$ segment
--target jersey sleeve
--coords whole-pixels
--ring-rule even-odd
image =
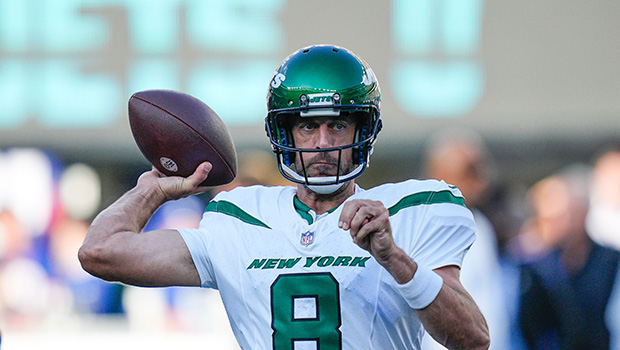
[[[409,189],[410,194],[400,199],[400,201],[389,208],[393,225],[399,229],[394,233],[396,242],[417,263],[432,269],[450,265],[461,267],[465,255],[475,240],[475,225],[471,211],[465,205],[465,200],[457,188],[438,181],[431,180],[414,183],[414,185],[405,185],[405,189]],[[415,191],[410,190],[414,186]]]
[[[217,275],[213,263],[213,259],[214,255],[222,250],[219,244],[217,234],[219,232],[228,232],[233,229],[227,217],[208,209],[220,201],[236,201],[235,193],[240,191],[231,192],[221,192],[210,201],[203,215],[198,228],[194,229],[180,229],[179,231],[186,244],[198,273],[200,277],[201,287],[208,288],[218,289],[217,280]]]
[[[450,265],[455,265],[461,267],[465,255],[475,240],[475,226],[472,219],[468,217],[469,211],[465,208],[454,208],[456,204],[437,204],[426,212],[427,218],[424,224],[420,226],[419,239],[418,243],[411,250],[410,255],[415,261],[422,265],[433,269]]]
[[[196,229],[178,229],[187,246],[195,266],[200,277],[201,287],[206,288],[212,288],[217,289],[213,267],[208,254],[210,243],[210,233],[203,225],[205,219],[203,216],[200,227]]]

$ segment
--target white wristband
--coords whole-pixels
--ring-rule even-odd
[[[419,265],[414,276],[410,281],[404,284],[397,284],[397,288],[411,308],[416,309],[422,309],[428,306],[438,295],[443,284],[443,278],[428,268]]]

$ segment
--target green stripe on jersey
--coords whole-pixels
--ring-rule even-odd
[[[312,209],[299,200],[297,196],[294,196],[294,205],[295,209],[301,217],[307,221],[310,226],[313,222],[313,216],[308,212]]]
[[[247,213],[242,209],[230,202],[222,200],[218,201],[212,201],[206,206],[205,212],[217,212],[235,217],[244,222],[253,225],[267,228],[271,229],[269,226]]]
[[[390,217],[402,209],[413,206],[443,203],[450,203],[465,206],[463,197],[455,196],[449,189],[444,191],[436,192],[432,191],[426,192],[422,192],[409,195],[403,198],[393,206],[388,209]]]
[[[295,209],[301,217],[307,221],[310,226],[314,221],[314,217],[310,212],[314,212],[311,208],[299,200],[297,196],[295,194],[294,199],[294,205]],[[331,213],[337,209],[339,207],[335,207],[327,211],[327,213]]]

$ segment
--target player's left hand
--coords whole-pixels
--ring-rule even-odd
[[[389,218],[389,213],[382,202],[362,199],[357,199],[345,202],[339,220],[339,227],[344,230],[349,230],[351,236],[354,242],[360,247],[370,252],[376,260],[380,263],[387,260],[397,247],[393,239],[391,226]]]

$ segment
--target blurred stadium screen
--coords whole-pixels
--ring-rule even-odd
[[[593,139],[617,134],[620,100],[618,96],[620,45],[618,36],[620,7],[615,0],[600,1],[594,6],[585,2],[556,0],[543,2],[497,4],[480,0],[444,1],[421,0],[288,2],[284,0],[243,1],[185,0],[150,2],[139,0],[67,0],[48,2],[5,0],[0,2],[0,95],[4,104],[0,114],[0,147],[20,145],[51,147],[74,155],[78,149],[114,158],[140,159],[130,135],[126,115],[126,102],[132,93],[141,89],[162,88],[181,90],[201,98],[218,112],[231,128],[239,145],[267,144],[262,132],[266,83],[281,58],[298,47],[321,42],[346,46],[368,60],[382,83],[385,126],[382,142],[389,145],[412,145],[430,131],[453,122],[476,129],[492,139],[528,140],[546,138]]]

